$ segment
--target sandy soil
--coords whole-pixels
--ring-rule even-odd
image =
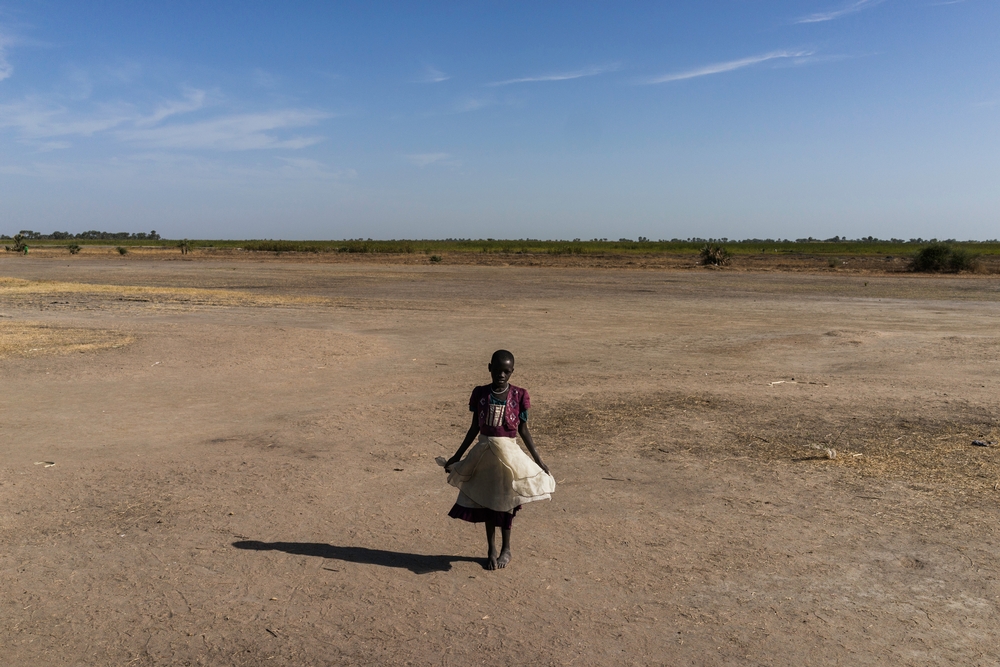
[[[1000,663],[999,448],[971,446],[972,439],[999,440],[1000,280],[994,276],[937,277],[617,268],[385,264],[201,258],[194,261],[0,255],[0,540],[0,653],[3,665],[276,665],[391,664],[994,665]],[[488,379],[485,363],[498,346],[518,356],[514,382],[532,391],[535,441],[560,484],[552,501],[527,506],[514,522],[514,562],[504,571],[486,572],[483,529],[445,517],[456,495],[432,458],[453,453],[467,427],[467,393]]]

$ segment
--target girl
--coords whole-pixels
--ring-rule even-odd
[[[511,561],[510,532],[514,516],[525,502],[548,499],[555,488],[555,481],[537,453],[528,426],[529,397],[526,390],[508,383],[514,369],[514,356],[506,350],[498,350],[493,355],[488,367],[493,383],[474,388],[470,400],[472,422],[463,442],[454,456],[443,464],[448,475],[448,483],[460,490],[457,501],[449,513],[450,517],[471,522],[485,522],[488,547],[487,569],[492,570],[505,567]],[[501,529],[502,545],[498,555],[495,545],[495,530],[498,525]],[[526,456],[514,439],[519,434],[532,457]],[[478,434],[479,440],[466,457],[461,458]]]

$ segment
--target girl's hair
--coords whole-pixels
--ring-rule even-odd
[[[512,353],[506,350],[501,349],[493,353],[490,364],[502,363],[509,360],[513,365],[514,361],[514,357]]]

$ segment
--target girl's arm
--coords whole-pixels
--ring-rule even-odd
[[[479,433],[479,427],[477,414],[473,411],[471,425],[460,447],[456,453],[445,465],[445,471],[450,472],[449,467],[460,460],[475,438]]]
[[[526,421],[523,421],[519,423],[518,432],[522,440],[525,444],[531,455],[540,468],[548,474],[551,474],[547,465],[543,463],[536,449]]]

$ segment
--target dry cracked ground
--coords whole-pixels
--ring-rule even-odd
[[[1000,279],[994,276],[938,277],[566,267],[403,265],[358,262],[254,261],[0,256],[0,622],[3,665],[684,665],[997,665],[1000,661],[999,448],[970,444],[1000,440],[997,404],[1000,364]],[[514,561],[504,571],[486,572],[483,529],[445,517],[455,495],[433,457],[453,454],[468,424],[467,398],[473,386],[487,382],[488,355],[502,346],[517,355],[514,382],[532,392],[532,432],[559,485],[551,501],[526,506],[513,524]]]

